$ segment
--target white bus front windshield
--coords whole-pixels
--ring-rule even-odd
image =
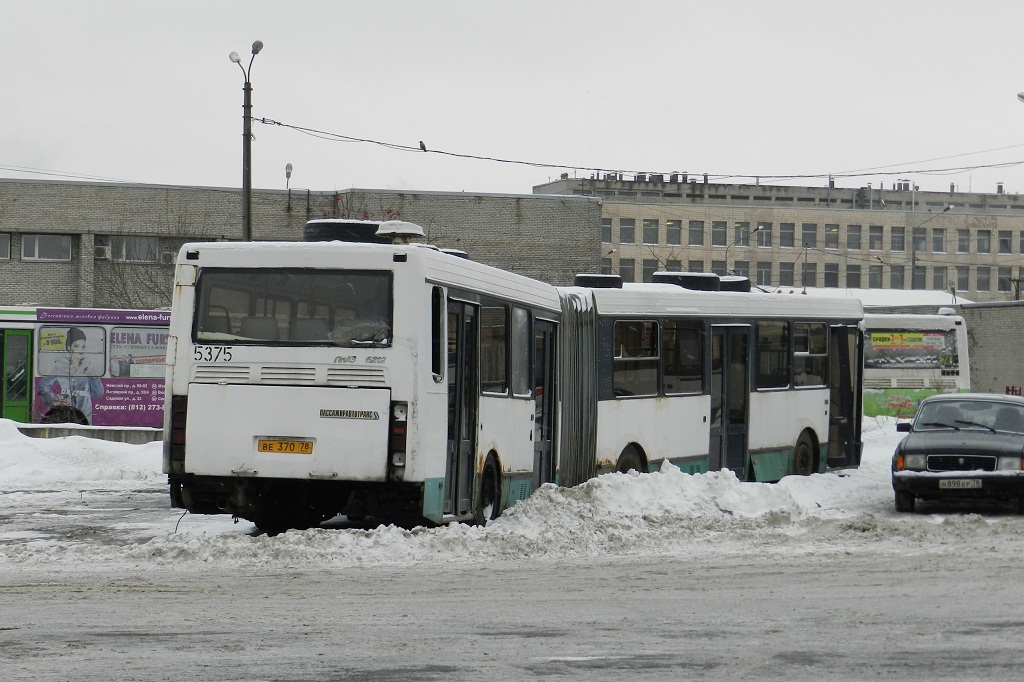
[[[203,269],[197,283],[197,302],[193,333],[195,342],[300,345],[331,344],[344,347],[390,346],[392,333],[392,274],[388,271],[297,269]]]

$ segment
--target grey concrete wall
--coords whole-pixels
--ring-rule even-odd
[[[182,242],[241,238],[241,195],[238,189],[16,180],[0,180],[0,233],[11,234],[11,259],[0,261],[0,304],[38,303],[43,305],[130,307],[160,308],[169,305],[172,266],[158,263],[126,263],[94,259],[96,235],[152,236],[161,239],[161,250],[176,251]],[[473,259],[556,284],[569,284],[576,273],[599,271],[601,201],[592,197],[564,197],[521,195],[483,195],[432,192],[418,193],[354,189],[337,192],[254,190],[252,205],[253,239],[258,240],[300,240],[307,219],[338,217],[378,220],[401,219],[422,224],[432,244],[464,250]],[[72,260],[68,262],[22,261],[22,234],[72,234]]]

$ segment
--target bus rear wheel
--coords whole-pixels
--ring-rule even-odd
[[[628,473],[633,470],[641,474],[645,471],[643,467],[643,459],[635,447],[631,446],[627,446],[620,455],[617,461],[615,471],[621,473]]]
[[[501,486],[499,469],[493,457],[489,457],[485,463],[480,482],[480,489],[476,507],[474,511],[474,525],[484,526],[488,521],[498,518],[501,512],[500,499]]]
[[[814,473],[815,466],[814,445],[810,436],[805,432],[800,435],[796,444],[794,451],[793,469],[795,475],[807,476]]]

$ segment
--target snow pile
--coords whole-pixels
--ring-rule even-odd
[[[18,430],[16,422],[0,418],[0,492],[44,486],[51,488],[74,482],[74,488],[97,486],[109,488],[113,482],[133,482],[166,483],[166,477],[161,472],[162,446],[159,442],[137,445],[110,442],[77,436],[48,439],[27,437]]]
[[[126,565],[172,567],[210,563],[263,567],[401,565],[423,562],[476,563],[495,561],[580,559],[627,555],[696,556],[761,547],[766,551],[846,551],[850,546],[891,533],[892,495],[889,479],[889,457],[900,437],[891,422],[866,420],[864,461],[859,469],[788,478],[777,484],[743,483],[730,471],[688,475],[669,465],[654,474],[607,474],[570,489],[546,485],[484,528],[455,524],[438,528],[403,529],[387,525],[370,530],[329,527],[272,536],[256,535],[250,522],[232,523],[229,517],[184,515],[169,506],[159,443],[132,446],[77,437],[38,440],[22,436],[10,421],[0,420],[0,502],[31,515],[33,505],[50,509],[64,505],[78,513],[91,503],[103,506],[102,490],[148,497],[149,511],[119,519],[117,532],[93,541],[68,540],[62,535],[45,536],[28,531],[6,533],[0,524],[0,563]]]

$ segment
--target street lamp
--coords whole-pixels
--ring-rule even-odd
[[[749,246],[750,237],[754,234],[761,231],[766,227],[762,224],[757,226],[754,230],[748,232],[744,235],[738,238],[731,243],[727,245],[725,252],[725,264],[726,272],[730,272],[734,271],[734,268],[730,268],[729,265],[728,257],[730,249],[741,242],[748,242],[744,245]]]
[[[917,251],[916,237],[915,232],[933,219],[951,210],[953,206],[948,204],[942,211],[933,215],[911,229],[910,237],[911,241],[912,266],[911,275],[911,290],[916,290],[916,265],[917,259],[916,255]]]
[[[252,45],[252,55],[247,69],[242,65],[240,57],[236,51],[229,54],[229,59],[238,65],[244,74],[243,101],[243,177],[242,181],[243,205],[243,213],[242,217],[243,227],[242,241],[252,241],[251,204],[252,195],[251,178],[251,141],[252,137],[251,96],[252,87],[250,81],[251,66],[255,57],[263,48],[263,41],[256,40]]]
[[[293,166],[291,163],[287,163],[285,167],[286,183],[286,187],[288,195],[288,199],[287,210],[289,213],[292,209],[291,204],[290,179],[293,170]]]

